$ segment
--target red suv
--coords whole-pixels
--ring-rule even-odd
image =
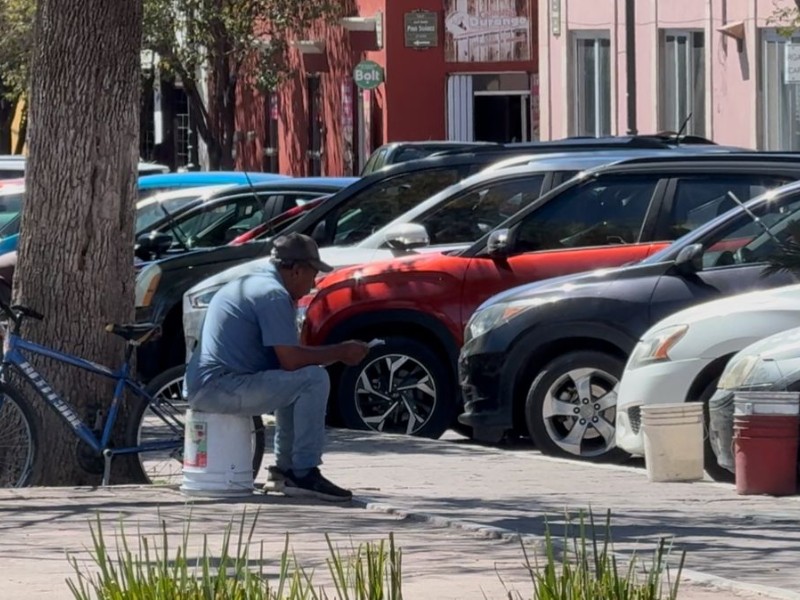
[[[522,284],[568,274],[639,261],[685,233],[736,205],[729,194],[742,201],[799,177],[800,158],[777,155],[725,155],[635,159],[591,171],[549,192],[509,219],[466,250],[380,262],[339,270],[321,280],[314,295],[307,298],[298,314],[304,343],[318,345],[350,338],[383,340],[359,367],[332,369],[331,421],[346,427],[436,437],[454,424],[461,402],[457,384],[457,359],[466,322],[479,305],[493,295]],[[465,214],[463,226],[469,226],[469,217]]]

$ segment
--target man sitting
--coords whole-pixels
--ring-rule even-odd
[[[257,415],[274,412],[276,417],[274,448],[278,467],[270,467],[271,478],[283,478],[284,493],[289,496],[311,496],[330,501],[347,501],[353,493],[337,486],[322,476],[319,469],[325,437],[325,415],[330,385],[328,373],[322,366],[338,362],[351,366],[359,365],[370,349],[362,341],[348,341],[328,346],[312,347],[300,345],[296,322],[296,301],[310,292],[319,272],[330,272],[332,268],[320,260],[317,244],[309,236],[293,233],[278,238],[274,241],[271,264],[266,268],[227,283],[215,294],[208,307],[198,346],[188,364],[185,378],[189,404],[193,410],[224,414]]]

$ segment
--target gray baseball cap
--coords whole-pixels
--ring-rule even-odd
[[[271,253],[272,257],[282,261],[299,262],[307,263],[320,272],[331,272],[334,268],[321,260],[318,245],[314,239],[304,234],[293,232],[276,238],[273,243],[273,247]]]

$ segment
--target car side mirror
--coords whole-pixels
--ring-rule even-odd
[[[487,241],[486,251],[491,258],[504,258],[508,256],[510,252],[509,233],[509,229],[499,229],[491,232]]]
[[[695,243],[683,248],[678,254],[675,260],[674,265],[675,269],[680,273],[686,275],[690,275],[703,270],[703,262],[704,246],[699,243]]]
[[[386,244],[392,249],[407,251],[416,248],[425,247],[430,245],[430,239],[426,228],[422,225],[415,223],[402,223],[391,227],[386,233],[385,238]]]
[[[173,239],[169,234],[157,232],[150,232],[152,233],[140,235],[137,239],[137,245],[135,251],[135,255],[143,260],[150,260],[154,257],[159,257],[167,252],[172,245]]]

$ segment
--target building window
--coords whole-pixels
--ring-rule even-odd
[[[762,33],[762,53],[760,81],[760,92],[762,125],[761,148],[767,150],[800,151],[800,83],[786,82],[786,51],[787,43],[800,44],[800,37],[784,38],[769,30]]]
[[[687,123],[683,131],[688,134],[706,136],[705,83],[705,34],[701,31],[663,31],[661,35],[661,60],[659,125],[661,130],[678,132]]]
[[[608,32],[596,33],[582,32],[575,34],[574,43],[573,80],[574,84],[573,105],[574,124],[572,129],[574,135],[602,136],[611,134],[611,85],[610,44]]]

